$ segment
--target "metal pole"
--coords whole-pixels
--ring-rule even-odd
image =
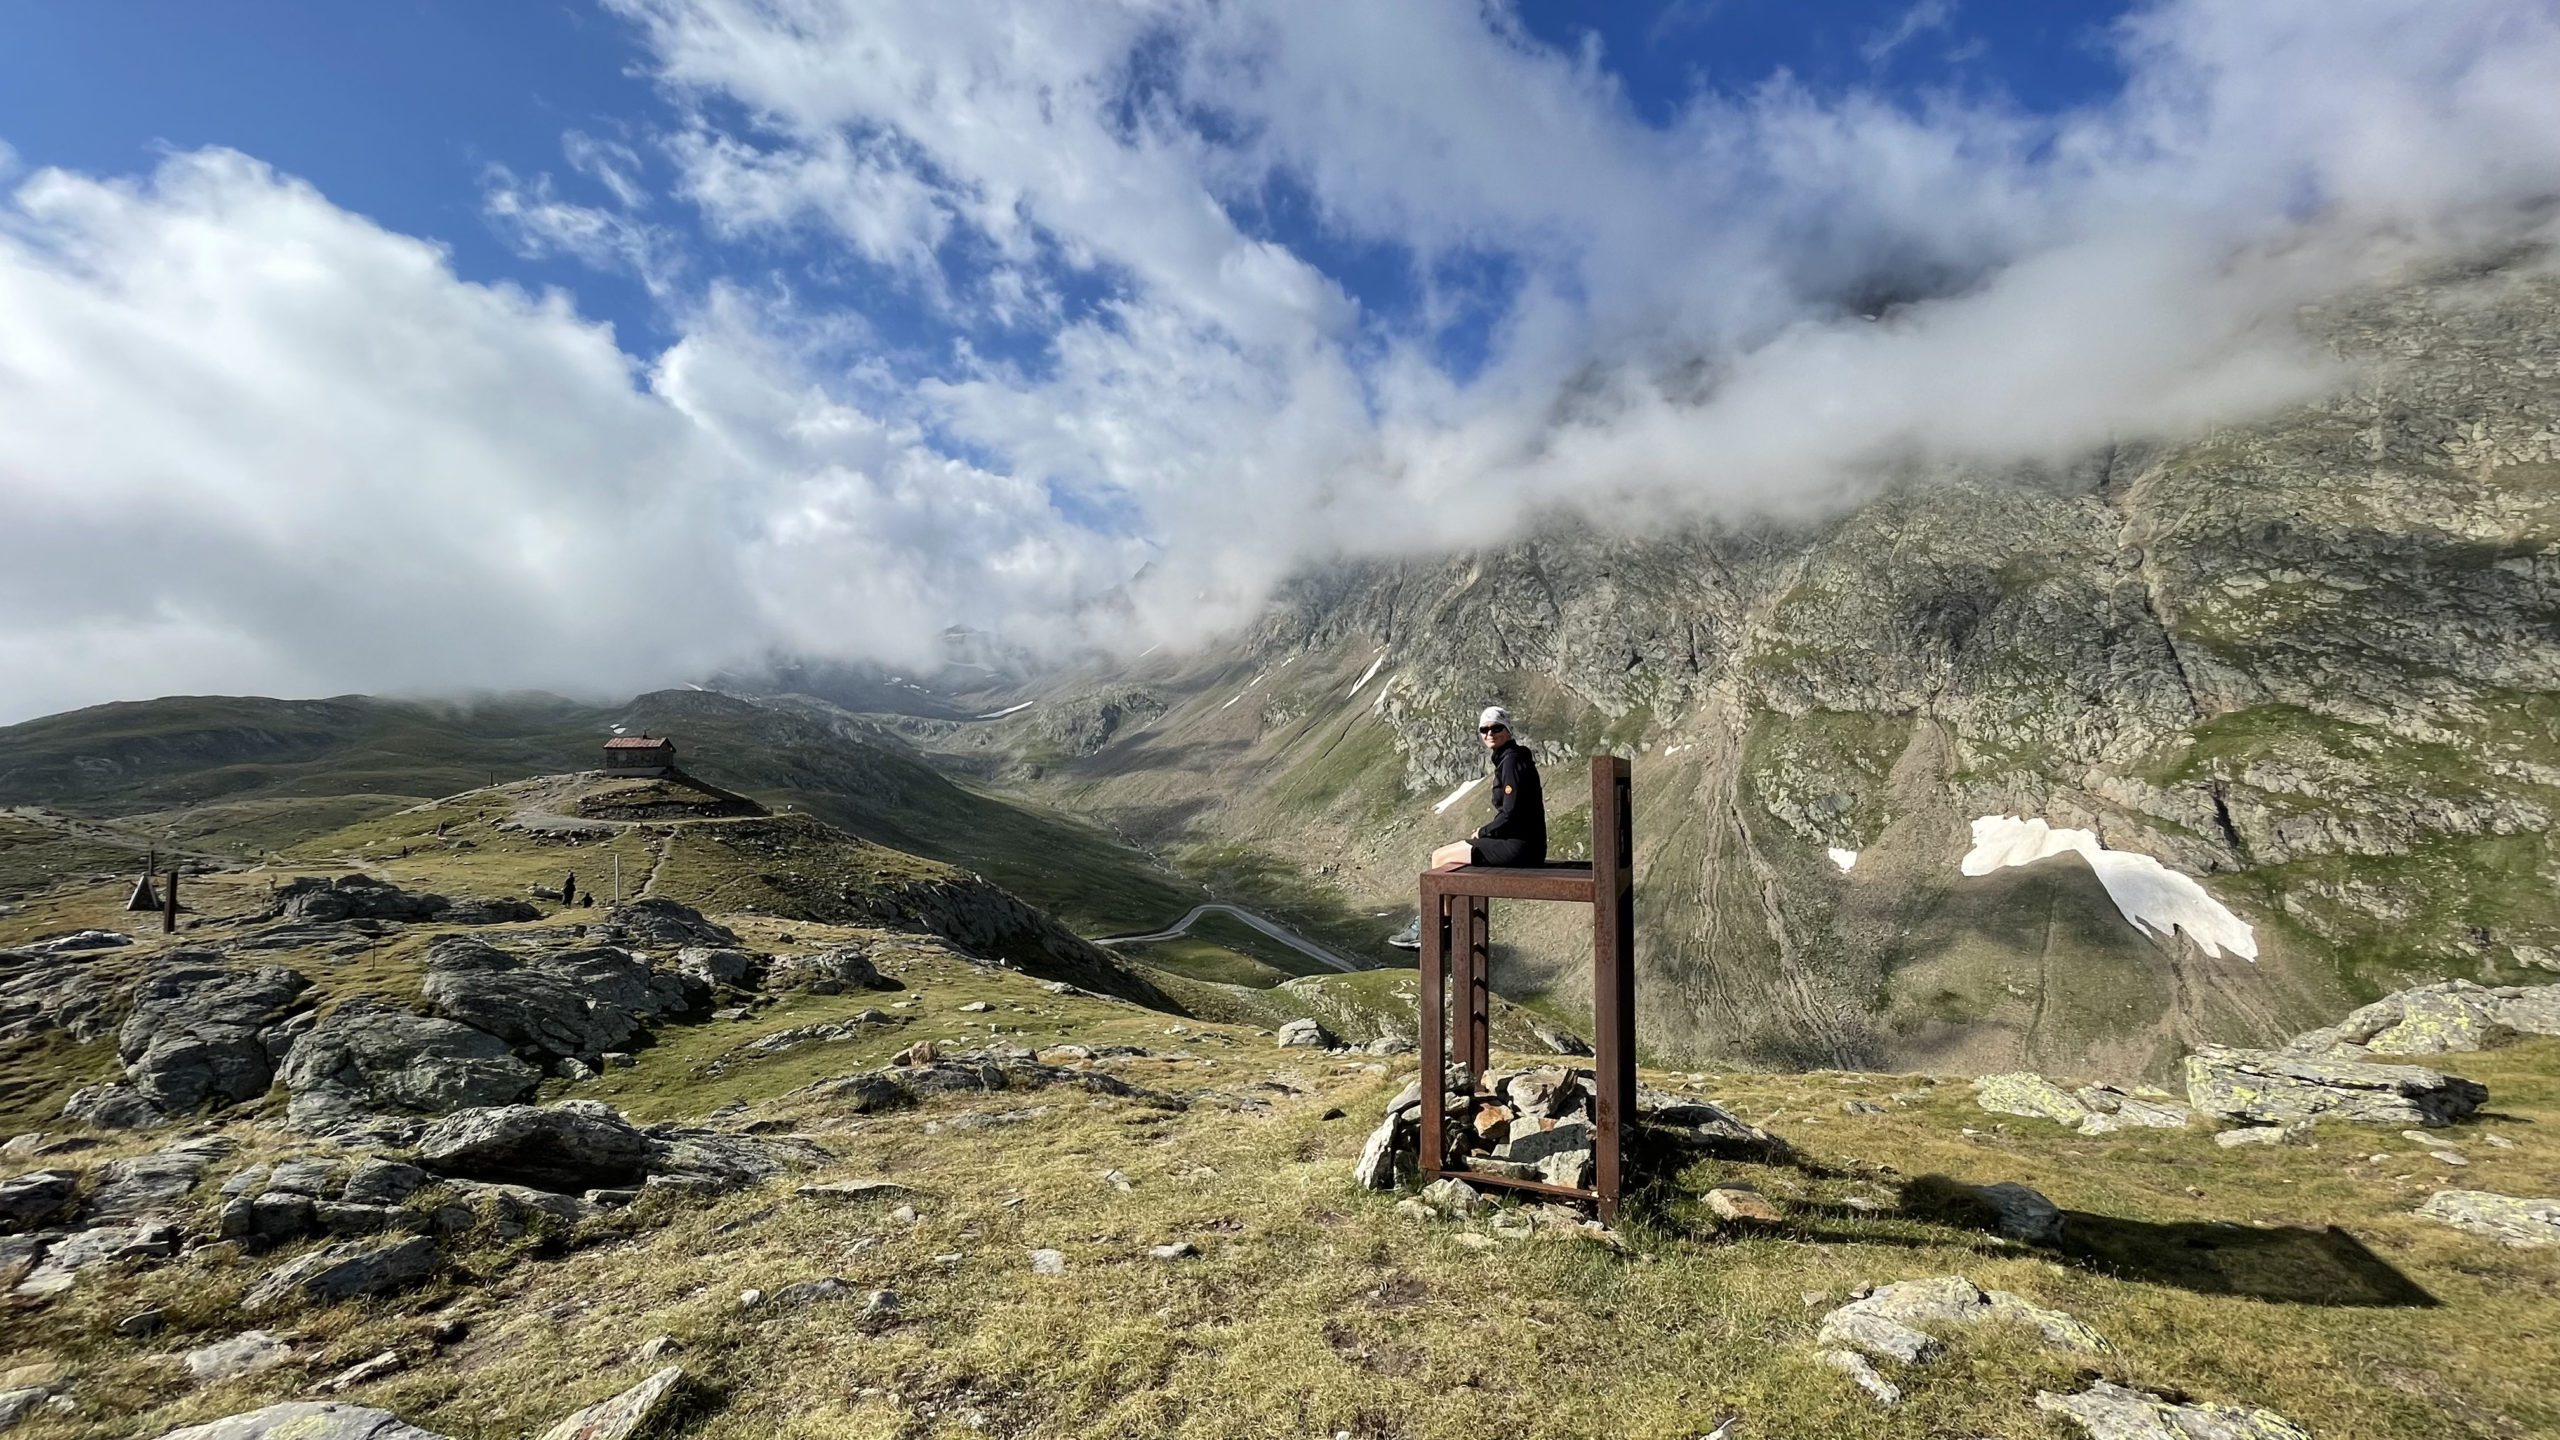
[[[619,906],[621,899],[620,864],[618,851],[612,854],[613,864],[613,904]]]
[[[173,860],[164,901],[163,918],[163,934],[175,933],[179,908],[179,886],[180,864]]]

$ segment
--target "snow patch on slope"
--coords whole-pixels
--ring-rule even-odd
[[[1832,862],[1844,873],[1852,871],[1859,857],[1859,852],[1831,846],[1827,852]]]
[[[1478,776],[1464,782],[1433,806],[1434,814],[1443,813],[1477,787],[1485,782],[1490,776]]]
[[[1375,676],[1383,664],[1388,652],[1383,649],[1364,671],[1346,695],[1346,700],[1354,698]]]
[[[1031,707],[1037,701],[1028,701],[994,712],[977,716],[981,720],[990,720],[1003,717]]]
[[[2150,856],[2106,849],[2089,829],[2055,829],[2040,819],[2026,820],[2011,816],[1984,816],[1972,822],[1973,846],[1960,863],[1961,873],[1977,877],[2005,867],[2026,865],[2067,851],[2083,855],[2124,917],[2145,934],[2165,934],[2181,929],[2210,956],[2218,958],[2225,948],[2254,963],[2257,953],[2253,928],[2210,895],[2196,880],[2167,868]]]

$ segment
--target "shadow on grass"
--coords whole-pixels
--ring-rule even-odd
[[[2061,1242],[2044,1253],[2075,1266],[2124,1280],[2175,1287],[2200,1294],[2244,1296],[2272,1303],[2343,1307],[2432,1308],[2441,1302],[2342,1228],[2262,1227],[2226,1222],[2151,1222],[2082,1211],[2064,1211]],[[1994,1229],[1989,1209],[1971,1186],[1944,1176],[1928,1175],[1903,1185],[1902,1215],[1972,1229]]]

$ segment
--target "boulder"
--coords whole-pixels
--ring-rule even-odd
[[[2487,1099],[2487,1089],[2472,1081],[2413,1066],[2381,1065],[2268,1051],[2205,1046],[2185,1061],[2189,1099],[2197,1110],[2224,1118],[2259,1124],[2279,1124],[2316,1119],[2335,1119],[2367,1124],[2445,1126],[2474,1113]]]
[[[573,1413],[542,1433],[540,1440],[627,1440],[652,1424],[670,1406],[684,1378],[680,1366],[661,1369],[636,1386],[612,1398]]]
[[[289,1042],[279,1025],[310,982],[295,970],[271,966],[243,971],[207,966],[188,966],[153,972],[135,988],[132,1013],[119,1032],[118,1052],[133,1088],[167,1114],[184,1114],[208,1105],[251,1101],[265,1094],[273,1080],[274,1067]]]
[[[391,1293],[425,1278],[435,1270],[440,1256],[435,1241],[425,1235],[394,1239],[359,1239],[333,1243],[277,1267],[253,1287],[241,1302],[243,1310],[254,1315],[294,1300],[325,1302]]]
[[[2215,1133],[2214,1142],[2224,1149],[2275,1145],[2298,1146],[2310,1144],[2316,1129],[2312,1121],[2300,1121],[2285,1125],[2246,1126]]]
[[[78,1088],[66,1100],[58,1118],[103,1129],[150,1129],[168,1125],[170,1116],[132,1087],[121,1083],[102,1083]]]
[[[1697,1097],[1644,1090],[1638,1090],[1638,1118],[1646,1137],[1685,1149],[1744,1158],[1761,1158],[1786,1152],[1789,1148],[1783,1140],[1742,1120],[1716,1103]]]
[[[386,1411],[343,1403],[301,1401],[284,1403],[165,1433],[158,1440],[442,1440],[446,1438],[404,1423]]]
[[[2084,1391],[2071,1395],[2039,1391],[2034,1402],[2038,1409],[2070,1419],[2086,1431],[2092,1440],[2312,1440],[2311,1433],[2272,1411],[2214,1404],[2180,1404],[2100,1380],[2092,1380]]]
[[[646,1178],[658,1147],[606,1105],[571,1100],[553,1106],[513,1105],[459,1111],[434,1123],[418,1141],[418,1158],[427,1169],[444,1175],[523,1184],[559,1192],[637,1184]]]
[[[867,953],[858,947],[844,945],[806,954],[777,956],[766,965],[765,980],[767,988],[775,990],[807,989],[827,993],[838,993],[851,988],[883,990],[897,987],[880,974]]]
[[[294,1043],[280,1074],[289,1091],[288,1126],[301,1131],[320,1134],[383,1128],[398,1133],[413,1128],[418,1117],[442,1115],[459,1108],[505,1104],[529,1095],[541,1077],[533,1067],[514,1057],[499,1038],[453,1021],[413,1015],[375,1000],[357,998],[340,1005]]]
[[[376,1157],[358,1162],[350,1174],[340,1196],[344,1203],[371,1206],[397,1206],[430,1181],[428,1173],[416,1166]]]
[[[1983,1111],[2048,1120],[2067,1126],[2078,1126],[2090,1115],[2091,1109],[2070,1092],[2051,1081],[2033,1073],[2017,1072],[1984,1076],[1973,1082],[1977,1104]]]
[[[1333,1037],[1313,1018],[1300,1018],[1288,1021],[1279,1027],[1276,1033],[1277,1044],[1284,1048],[1332,1048]]]
[[[752,988],[765,968],[765,962],[745,951],[732,948],[694,946],[682,949],[676,957],[679,970],[715,987]]]
[[[68,1171],[43,1170],[15,1176],[0,1182],[0,1233],[15,1233],[39,1228],[66,1208],[77,1186],[77,1177]]]
[[[2560,1034],[2560,986],[2520,987],[2485,987],[2469,981],[2457,980],[2404,989],[2355,1011],[2338,1024],[2295,1037],[2285,1048],[2299,1054],[2343,1053],[2349,1055],[2427,1055],[2492,1049],[2529,1034]]]
[[[218,1135],[180,1142],[151,1153],[110,1162],[98,1170],[97,1183],[81,1212],[84,1225],[117,1224],[176,1217],[210,1165],[235,1150],[235,1142]]]
[[[2049,1199],[2036,1190],[2016,1182],[2003,1182],[1986,1186],[1970,1187],[1972,1195],[1985,1207],[1996,1233],[2030,1244],[2049,1245],[2059,1242],[2064,1228],[2064,1215]]]
[[[2520,1198],[2479,1191],[2448,1190],[2437,1192],[2419,1207],[2418,1214],[2435,1221],[2521,1247],[2560,1244],[2560,1197]]]
[[[727,927],[705,920],[697,909],[669,899],[654,897],[638,899],[608,908],[594,932],[605,940],[673,954],[689,947],[737,948],[740,938]]]
[[[446,937],[430,945],[424,994],[436,1014],[502,1038],[519,1056],[538,1063],[571,1058],[596,1068],[604,1051],[623,1049],[655,1019],[696,1010],[709,998],[708,981],[679,971],[661,971],[630,951],[609,947],[588,947],[521,957],[470,937]]]
[[[2092,1328],[2065,1312],[2041,1307],[2007,1291],[1985,1290],[1964,1277],[1948,1276],[1886,1284],[1824,1316],[1816,1344],[1854,1350],[1907,1363],[1919,1363],[1937,1354],[1939,1338],[1932,1329],[1986,1322],[2015,1324],[2033,1330],[2051,1347],[2091,1354],[2105,1354],[2110,1348]]]

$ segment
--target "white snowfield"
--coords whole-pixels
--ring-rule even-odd
[[[2218,958],[2225,948],[2253,963],[2258,956],[2253,928],[2210,895],[2196,880],[2169,869],[2150,856],[2106,849],[2089,829],[2053,829],[2045,821],[1986,815],[1972,822],[1973,847],[1962,859],[1959,870],[1967,876],[1981,876],[2004,867],[2026,865],[2067,851],[2082,854],[2124,917],[2145,934],[2182,931],[2210,956]]]
[[[1859,857],[1859,852],[1831,846],[1827,852],[1833,863],[1844,873],[1852,871]]]
[[[1027,701],[1010,707],[978,716],[982,720],[990,720],[1003,717],[1031,707],[1037,701]]]
[[[1489,776],[1478,776],[1463,783],[1434,805],[1433,809],[1435,814],[1443,813],[1478,786],[1486,782]]]
[[[1346,700],[1354,698],[1375,676],[1383,664],[1388,652],[1383,649],[1364,671],[1346,695]]]

